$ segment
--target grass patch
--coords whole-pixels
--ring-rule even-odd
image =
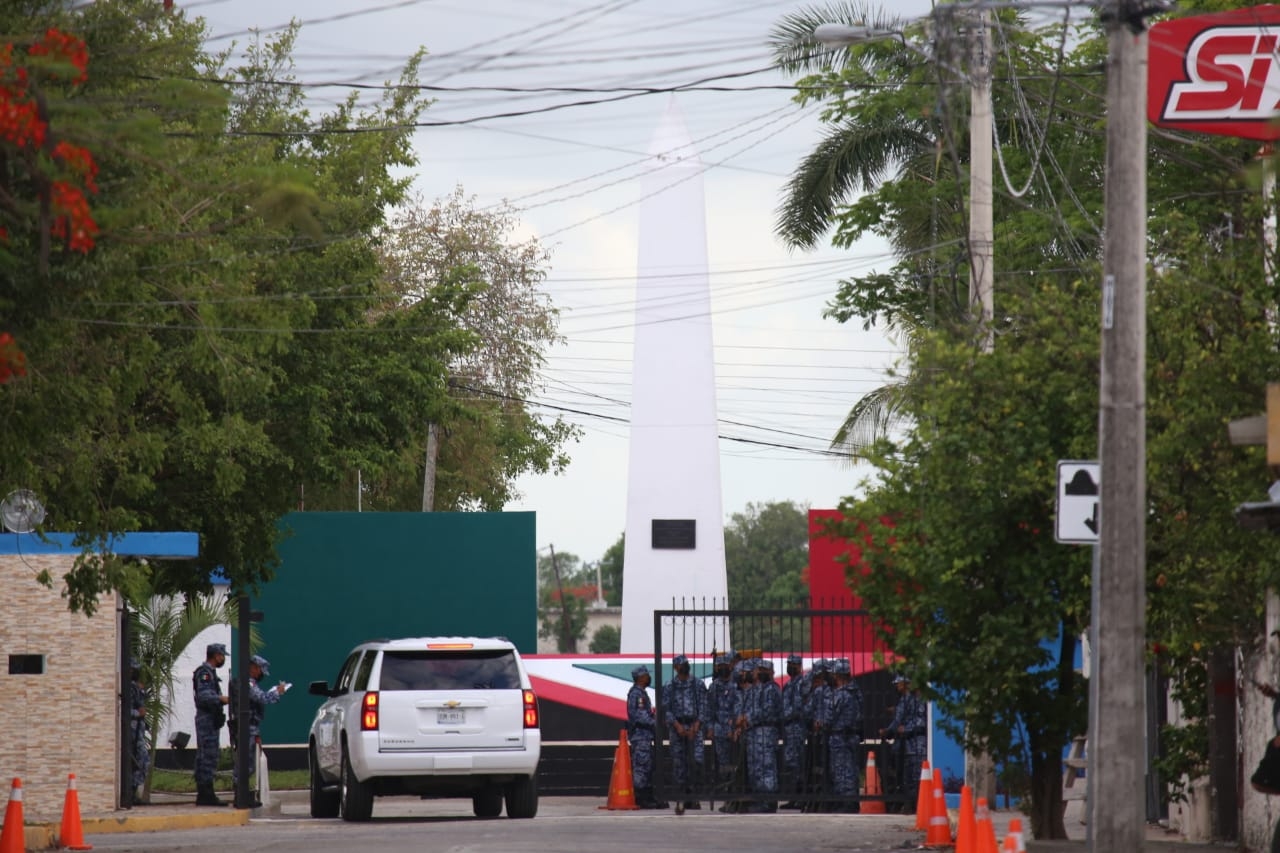
[[[180,794],[187,793],[194,794],[196,790],[193,772],[185,770],[166,770],[157,768],[152,771],[151,791]],[[270,789],[275,790],[287,790],[308,789],[310,784],[309,770],[269,770]],[[232,791],[234,787],[230,761],[219,761],[219,767],[214,780],[215,791]]]

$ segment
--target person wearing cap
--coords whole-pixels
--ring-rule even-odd
[[[216,671],[225,664],[227,653],[225,646],[220,643],[212,643],[206,647],[206,660],[193,671],[193,687],[196,712],[195,721],[197,746],[194,773],[197,790],[196,805],[227,806],[227,802],[218,798],[214,790],[214,774],[218,763],[220,743],[220,733],[226,719],[224,709],[230,699],[222,694],[221,681]]]
[[[827,659],[815,660],[811,673],[812,684],[805,707],[805,719],[809,734],[806,752],[807,786],[812,793],[819,796],[830,794],[830,778],[828,762],[828,730],[827,725],[830,714],[830,699],[834,684],[834,677],[831,672],[832,662]],[[824,804],[818,800],[805,807],[807,811],[822,811]]]
[[[255,774],[257,761],[256,749],[261,746],[260,729],[267,705],[279,702],[288,686],[282,680],[273,688],[264,691],[259,686],[262,678],[269,675],[270,665],[268,660],[258,655],[252,655],[248,669],[248,713],[249,743],[256,750],[249,763],[249,777]],[[229,680],[230,692],[230,717],[228,724],[233,749],[237,748],[238,727],[237,710],[239,709],[237,680],[233,677]],[[256,808],[262,806],[255,789],[251,806]]]
[[[778,788],[777,759],[777,746],[782,715],[782,694],[773,678],[773,665],[771,661],[758,658],[752,660],[756,683],[745,693],[742,720],[746,750],[748,788],[755,795],[776,795]],[[752,804],[751,811],[768,813],[777,812],[777,800],[765,798]]]
[[[627,696],[628,732],[632,755],[633,782],[637,807],[645,809],[660,809],[669,807],[667,803],[658,801],[655,797],[652,784],[653,762],[653,748],[656,726],[654,710],[647,691],[651,678],[647,666],[641,665],[632,669],[633,684]]]
[[[834,668],[836,687],[832,693],[830,713],[828,721],[828,745],[831,776],[831,792],[836,798],[833,811],[856,813],[860,810],[859,799],[859,750],[863,729],[863,698],[860,688],[852,679],[849,659],[838,659]]]
[[[680,654],[673,659],[675,674],[663,691],[662,700],[664,715],[668,724],[673,780],[676,787],[684,796],[684,809],[701,809],[700,802],[692,797],[692,783],[704,762],[704,738],[702,732],[702,722],[706,714],[706,687],[701,680],[691,677],[691,666],[686,655]]]
[[[927,707],[917,691],[912,690],[909,677],[899,673],[893,680],[899,696],[892,720],[887,727],[879,732],[881,738],[893,739],[895,743],[896,784],[894,793],[903,798],[903,813],[910,814],[915,812],[923,762],[927,756]]]
[[[708,688],[704,724],[704,728],[710,731],[712,740],[716,785],[723,786],[732,778],[734,766],[732,733],[736,712],[735,707],[737,688],[732,677],[732,665],[730,655],[716,656],[712,681]]]
[[[133,803],[143,803],[147,801],[145,786],[151,762],[149,731],[146,709],[148,694],[142,675],[140,662],[134,657],[130,665],[131,699],[131,718],[130,729],[132,744],[133,767],[131,780],[133,791]]]
[[[782,688],[782,705],[783,769],[786,776],[782,786],[793,799],[781,805],[781,809],[799,809],[801,804],[794,798],[803,791],[804,772],[803,759],[806,731],[804,715],[804,704],[807,697],[807,680],[803,672],[803,658],[797,654],[790,654],[787,660],[787,682]]]

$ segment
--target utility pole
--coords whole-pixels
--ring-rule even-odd
[[[1145,563],[1145,339],[1147,38],[1143,16],[1160,11],[1154,4],[1140,5],[1141,0],[1106,0],[1101,9],[1108,36],[1106,153],[1099,432],[1101,483],[1101,525],[1098,563],[1094,575],[1096,656],[1091,697],[1098,703],[1092,717],[1096,730],[1091,732],[1088,805],[1091,851],[1143,851],[1145,837]]]
[[[993,345],[992,321],[994,313],[993,296],[994,285],[993,254],[994,229],[993,222],[993,122],[991,80],[991,33],[989,25],[990,10],[980,8],[973,11],[974,20],[970,44],[969,76],[971,81],[969,238],[970,270],[969,302],[971,315],[979,320],[984,330],[984,352],[991,352]]]
[[[976,7],[971,11],[968,48],[968,73],[970,84],[969,161],[970,165],[969,210],[969,253],[970,259],[969,316],[982,331],[983,351],[989,354],[993,349],[994,234],[993,213],[993,116],[991,82],[991,31],[989,25],[990,10]],[[969,748],[965,754],[965,783],[972,789],[975,800],[980,797],[995,803],[996,791],[995,764],[989,753],[983,748]]]

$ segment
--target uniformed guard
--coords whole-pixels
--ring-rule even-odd
[[[863,720],[863,704],[861,690],[853,679],[848,659],[840,659],[835,662],[834,670],[836,687],[832,694],[830,714],[828,724],[828,742],[831,790],[836,799],[834,811],[856,813],[860,810],[859,799],[859,748],[861,740]]]
[[[903,797],[903,813],[910,814],[915,812],[922,767],[927,755],[927,710],[924,702],[917,691],[911,689],[910,680],[906,675],[900,674],[893,679],[899,695],[893,718],[886,729],[880,729],[880,737],[893,739],[895,744],[895,766],[897,783],[895,793]]]
[[[782,688],[783,716],[783,768],[785,772],[784,790],[793,798],[782,805],[781,809],[799,809],[800,805],[796,798],[803,791],[804,783],[803,761],[806,732],[804,705],[807,691],[806,679],[803,673],[803,660],[800,655],[792,654],[787,658],[787,669],[788,681]]]
[[[805,707],[805,715],[809,733],[806,751],[807,788],[817,799],[805,805],[805,812],[823,811],[826,804],[821,799],[830,794],[830,783],[828,763],[828,733],[827,724],[830,713],[831,675],[830,671],[832,664],[828,659],[820,659],[814,662],[811,674],[812,684]]]
[[[137,803],[147,802],[145,785],[150,765],[149,725],[146,717],[147,690],[142,678],[140,661],[132,659],[130,668],[131,690],[131,734],[133,751],[133,769],[131,781],[134,791],[133,801]]]
[[[655,715],[647,690],[651,677],[647,666],[641,665],[632,669],[633,685],[628,694],[627,700],[629,741],[632,752],[632,767],[636,801],[639,808],[656,809],[668,808],[668,803],[657,801],[652,786],[653,758],[653,747],[656,725]]]
[[[221,692],[221,682],[216,670],[225,664],[227,654],[225,646],[219,642],[206,646],[206,660],[193,671],[193,679],[197,748],[194,773],[197,790],[196,805],[227,806],[226,802],[217,797],[214,791],[214,776],[218,762],[221,730],[226,720],[224,709],[230,699]]]
[[[778,790],[777,753],[779,726],[782,721],[782,694],[773,678],[773,663],[767,660],[755,659],[755,682],[745,698],[746,706],[743,713],[747,758],[747,779],[749,790],[756,795],[776,795]],[[753,803],[751,810],[755,812],[777,812],[777,801],[767,798]]]
[[[673,659],[675,674],[663,691],[663,710],[668,724],[673,780],[677,789],[683,796],[684,809],[701,809],[700,802],[692,797],[693,781],[700,772],[704,758],[704,738],[702,732],[702,721],[706,714],[706,687],[701,680],[691,677],[691,666],[686,655],[680,654]]]
[[[249,777],[253,776],[256,769],[256,749],[261,744],[260,729],[265,713],[265,706],[279,702],[287,688],[285,682],[279,682],[275,687],[265,691],[260,688],[260,680],[269,674],[270,664],[268,660],[258,655],[253,655],[250,659],[248,675],[249,698],[248,711],[249,742],[254,751],[249,762]],[[237,748],[238,721],[235,715],[239,706],[237,680],[233,678],[229,681],[230,691],[229,707],[231,715],[228,725],[233,749]],[[250,806],[256,809],[262,805],[255,789]]]
[[[733,723],[736,717],[735,708],[735,697],[737,687],[732,678],[731,663],[728,655],[716,656],[712,682],[708,687],[705,725],[711,734],[715,766],[716,785],[723,787],[731,778],[733,773],[733,743],[732,739]]]

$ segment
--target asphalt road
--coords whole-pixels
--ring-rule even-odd
[[[408,798],[383,798],[375,801],[373,821],[361,824],[309,818],[304,792],[286,794],[277,813],[253,818],[248,825],[144,832],[86,834],[86,841],[96,850],[127,851],[269,851],[273,853],[322,853],[326,851],[389,853],[430,850],[434,853],[523,853],[527,851],[557,851],[567,853],[653,853],[661,851],[695,851],[707,853],[753,850],[793,853],[834,850],[888,852],[919,848],[925,835],[914,828],[914,818],[891,815],[805,815],[794,811],[767,815],[728,815],[705,809],[678,816],[672,811],[608,811],[592,798],[544,798],[534,820],[478,819],[472,815],[469,800],[419,800]],[[1082,842],[1029,842],[1029,853],[1083,853],[1087,847]],[[1146,851],[1187,851],[1191,844],[1147,841]]]

